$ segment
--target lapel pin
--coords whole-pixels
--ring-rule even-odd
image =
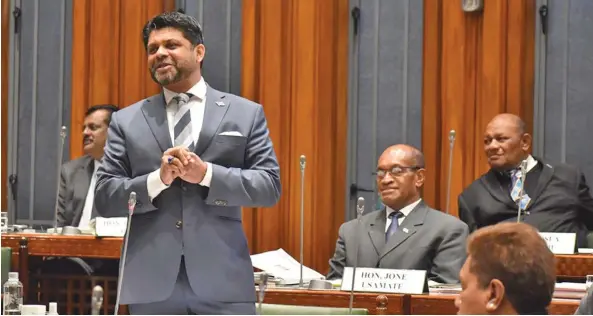
[[[404,233],[408,233],[408,229],[404,227],[403,230]]]
[[[224,102],[220,101],[217,101],[215,102],[217,106],[221,107],[225,106]]]

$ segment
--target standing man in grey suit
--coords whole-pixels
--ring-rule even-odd
[[[417,149],[408,145],[395,145],[386,149],[379,158],[377,170],[377,186],[385,208],[362,216],[359,227],[357,218],[345,223],[340,227],[334,257],[329,261],[330,269],[328,279],[342,278],[344,267],[353,267],[358,258],[357,267],[364,267],[394,269],[409,269],[426,270],[428,280],[440,283],[455,284],[459,282],[458,276],[466,258],[465,249],[468,227],[458,219],[428,207],[421,199],[420,192],[425,180],[424,155]]]
[[[107,135],[107,130],[110,123],[112,114],[118,110],[116,106],[108,104],[103,105],[96,105],[89,108],[86,113],[83,125],[83,144],[84,156],[70,161],[64,164],[61,170],[60,187],[58,199],[58,226],[73,226],[83,228],[88,227],[89,221],[97,215],[94,205],[94,196],[96,181],[96,173],[104,154],[104,148]]]
[[[201,26],[195,18],[178,12],[169,12],[157,16],[147,22],[143,30],[143,37],[148,57],[148,66],[153,79],[163,87],[163,93],[140,101],[116,113],[110,123],[103,165],[99,170],[96,197],[97,211],[104,216],[125,216],[130,192],[137,192],[137,202],[129,233],[129,244],[124,275],[120,276],[122,287],[121,304],[128,304],[131,314],[255,314],[255,298],[253,269],[242,223],[241,207],[270,207],[277,203],[281,192],[279,167],[270,137],[262,106],[237,96],[218,91],[207,85],[201,74],[201,63],[205,55]]]

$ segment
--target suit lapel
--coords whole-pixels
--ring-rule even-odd
[[[172,147],[171,137],[168,124],[166,110],[166,103],[162,93],[151,97],[146,100],[142,107],[142,111],[147,122],[154,136],[163,152]]]
[[[84,206],[91,180],[94,169],[94,160],[90,156],[86,156],[89,158],[85,160],[84,164],[80,165],[76,171],[73,182],[74,183],[73,202],[72,206],[74,214],[72,222],[73,226],[77,226],[80,221],[84,208]]]
[[[220,124],[230,105],[230,101],[226,98],[224,94],[208,86],[207,88],[205,109],[202,127],[196,147],[194,152],[199,156],[201,156],[212,140],[216,133]]]
[[[367,232],[370,238],[378,257],[382,251],[385,246],[385,236],[386,214],[386,210],[384,207],[383,210],[377,212],[375,219],[369,224],[367,228]]]
[[[416,233],[419,228],[423,225],[428,209],[424,203],[420,202],[413,210],[404,220],[397,230],[385,246],[383,251],[380,257],[380,260],[400,245],[405,241]]]
[[[537,185],[535,190],[533,196],[530,197],[531,201],[527,207],[528,208],[535,203],[536,200],[541,194],[550,181],[553,175],[554,171],[554,170],[551,166],[547,164],[542,161],[538,160],[538,162],[542,164],[542,171],[539,177]]]
[[[495,173],[496,171],[491,169],[487,172],[485,177],[480,180],[483,185],[493,198],[505,204],[511,208],[516,209],[517,207],[516,203],[511,199],[510,192],[508,189],[503,188],[500,182]]]

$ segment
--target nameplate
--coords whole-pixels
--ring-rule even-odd
[[[403,293],[404,294],[423,294],[426,275],[426,270],[405,270],[389,269],[367,268],[357,268],[354,280],[354,291],[359,292]],[[353,267],[345,267],[341,287],[342,291],[350,291],[352,288]]]
[[[124,237],[126,232],[127,224],[127,217],[114,217],[110,218],[97,217],[95,220],[95,231],[97,236],[104,237]]]
[[[575,249],[576,237],[576,233],[558,233],[540,232],[540,236],[545,240],[551,252],[555,254],[574,254]]]

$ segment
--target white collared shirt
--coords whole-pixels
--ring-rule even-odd
[[[95,187],[97,178],[96,174],[98,169],[101,164],[101,162],[97,160],[94,160],[94,170],[92,174],[91,179],[85,200],[82,214],[79,223],[78,228],[84,229],[88,228],[92,215]]]
[[[525,160],[527,163],[527,172],[528,172],[533,169],[533,168],[537,166],[538,161],[534,159],[532,155],[529,155]]]
[[[204,118],[207,86],[203,77],[198,82],[185,93],[193,94],[188,103],[190,107],[190,112],[192,128],[192,134],[194,141],[194,146],[197,146]],[[174,118],[177,110],[175,106],[170,106],[174,103],[173,98],[179,94],[163,87],[164,96],[167,105],[166,109],[168,125],[172,144],[174,144]],[[147,183],[147,189],[149,197],[152,200],[169,186],[163,183],[160,177],[160,168],[148,174]],[[198,184],[209,187],[212,179],[212,168],[211,163],[207,162],[207,170],[203,180]]]
[[[398,226],[400,226],[405,219],[414,209],[421,201],[423,199],[419,199],[415,202],[410,204],[399,210],[403,215],[398,218]],[[391,223],[392,219],[389,215],[394,212],[396,211],[390,208],[391,207],[386,206],[386,223],[385,232],[387,232]]]

